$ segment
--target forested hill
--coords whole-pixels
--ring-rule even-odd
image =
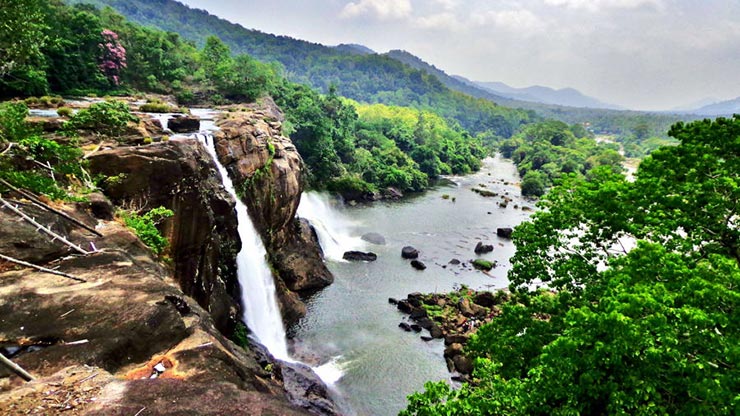
[[[515,133],[521,126],[537,118],[534,112],[501,107],[491,101],[473,97],[450,89],[432,74],[416,69],[388,56],[373,54],[360,54],[346,48],[334,48],[287,37],[268,34],[234,24],[200,10],[193,9],[173,0],[67,0],[71,3],[90,3],[100,6],[109,5],[130,19],[141,24],[175,32],[201,45],[209,35],[215,35],[224,41],[235,54],[247,54],[264,62],[278,62],[283,65],[286,77],[291,81],[309,85],[326,93],[335,85],[337,94],[363,102],[407,106],[433,111],[449,120],[453,120],[472,133],[508,137]]]

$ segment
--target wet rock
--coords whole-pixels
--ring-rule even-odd
[[[449,261],[449,264],[452,265],[460,265],[461,263],[462,262],[458,259],[453,259]]]
[[[412,293],[407,296],[407,300],[412,306],[417,307],[421,307],[423,303],[423,298],[421,293],[415,292],[416,293]]]
[[[423,308],[413,308],[413,309],[410,313],[410,317],[415,320],[416,320],[427,317],[428,315],[425,309]]]
[[[458,355],[462,354],[463,346],[462,344],[454,343],[449,345],[445,348],[443,356],[444,355],[445,358],[452,358]]]
[[[497,228],[497,236],[502,237],[500,238],[510,239],[514,230],[511,228]]]
[[[481,306],[490,308],[498,303],[496,298],[494,294],[490,292],[479,292],[474,296],[473,301],[477,304]]]
[[[454,356],[452,359],[455,368],[459,373],[464,374],[468,374],[472,373],[473,369],[473,364],[471,360],[464,355],[460,354],[461,355]]]
[[[398,305],[399,301],[397,299],[393,298],[389,298],[388,301],[390,304],[394,305]]]
[[[440,326],[435,323],[429,330],[432,337],[436,339],[441,339],[445,336]]]
[[[386,244],[386,240],[381,234],[373,232],[369,232],[371,233],[366,233],[361,236],[361,239],[375,245],[384,245]]]
[[[325,415],[339,415],[338,411],[330,398],[330,394],[327,387],[311,368],[303,364],[297,363],[282,363],[281,368],[281,373],[285,389],[291,402],[296,405],[314,414]]]
[[[422,327],[420,325],[416,324],[412,324],[410,327],[411,330],[418,333],[422,331]]]
[[[492,262],[485,260],[481,259],[477,259],[473,261],[473,267],[479,270],[488,271],[492,270],[493,269],[495,264]]]
[[[168,129],[175,133],[189,133],[198,132],[200,129],[200,119],[195,116],[175,116],[168,121]]]
[[[493,251],[494,249],[493,245],[486,245],[481,242],[478,242],[474,250],[475,253],[479,255],[489,253]]]
[[[70,248],[57,240],[52,241],[50,237],[38,231],[36,227],[25,221],[3,206],[0,211],[0,253],[21,260],[33,263],[43,263],[66,254],[70,253]],[[72,229],[72,225],[57,215],[33,206],[10,200],[9,203],[28,215],[34,218],[41,224],[47,226],[64,237],[68,237]]]
[[[464,334],[450,334],[452,335],[448,335],[445,339],[445,345],[449,345],[456,344],[464,345],[468,342],[469,336]]]
[[[412,260],[411,263],[411,265],[414,269],[422,271],[426,269],[427,267],[424,263],[418,260]]]
[[[435,338],[433,338],[429,336],[422,336],[419,338],[423,341],[428,342],[433,340]]]
[[[475,312],[471,307],[470,301],[466,298],[462,298],[459,302],[458,307],[462,314],[467,317],[471,317],[475,315]]]
[[[417,320],[417,324],[424,329],[430,330],[435,324],[434,324],[432,320],[427,317],[423,317],[418,319]]]
[[[399,310],[404,313],[410,314],[414,309],[407,300],[402,300],[398,302],[397,306],[398,310]]]
[[[418,250],[411,246],[406,246],[402,248],[402,252],[401,254],[403,259],[416,259],[418,258],[420,254]]]
[[[410,324],[409,324],[405,322],[402,322],[397,326],[406,332],[411,332],[412,329],[411,328]]]
[[[375,253],[369,252],[352,251],[348,251],[343,254],[343,259],[350,261],[360,261],[371,262],[377,260],[377,256]]]

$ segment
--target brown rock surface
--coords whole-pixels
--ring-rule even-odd
[[[307,223],[296,219],[295,215],[303,188],[303,162],[291,140],[282,135],[281,124],[283,116],[269,98],[260,105],[253,106],[243,111],[226,113],[218,123],[221,130],[215,134],[216,149],[221,162],[228,170],[238,192],[248,208],[251,217],[265,244],[271,265],[277,273],[278,296],[286,323],[292,323],[305,314],[305,307],[297,296],[326,286],[333,282],[333,277],[324,264],[317,238]]]
[[[0,275],[0,348],[14,352],[11,358],[38,379],[26,384],[0,367],[0,389],[9,391],[0,392],[0,414],[15,415],[26,414],[133,415],[145,408],[144,414],[171,415],[189,414],[210,415],[230,414],[299,415],[307,412],[290,403],[283,390],[282,381],[264,368],[269,361],[253,352],[244,350],[225,338],[216,328],[208,313],[178,289],[177,285],[133,234],[116,222],[102,222],[98,228],[104,237],[95,237],[77,230],[67,234],[76,243],[94,241],[101,251],[86,256],[66,257],[54,259],[53,267],[86,280],[81,283],[31,269],[2,265]],[[84,222],[95,221],[89,217]]]
[[[212,159],[203,146],[194,139],[179,139],[153,145],[137,147],[120,147],[95,153],[90,159],[92,173],[105,175],[113,179],[103,181],[104,192],[116,205],[145,210],[162,206],[171,209],[175,215],[163,223],[162,232],[170,242],[169,254],[173,260],[175,278],[184,292],[209,311],[216,322],[218,328],[227,333],[231,331],[239,317],[239,288],[236,275],[235,260],[239,247],[239,242],[233,198],[223,189],[220,176],[213,165]]]

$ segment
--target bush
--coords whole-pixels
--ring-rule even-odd
[[[67,118],[71,117],[74,113],[72,109],[68,107],[60,107],[59,109],[58,107],[57,114],[61,117],[65,117]]]
[[[64,125],[64,130],[69,134],[73,134],[78,130],[95,130],[100,134],[108,136],[120,136],[129,122],[137,122],[139,119],[132,115],[127,104],[120,101],[106,101],[92,104],[89,108],[80,110],[68,121]]]
[[[161,221],[174,215],[173,211],[160,206],[151,210],[145,214],[141,215],[134,212],[126,212],[120,213],[126,226],[132,229],[139,238],[156,254],[162,253],[168,247],[168,242],[161,234],[157,228],[157,226]]]

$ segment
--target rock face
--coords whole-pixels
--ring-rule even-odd
[[[187,133],[198,132],[200,129],[200,118],[193,116],[175,116],[168,121],[168,129],[175,133]]]
[[[108,177],[103,183],[103,191],[116,205],[148,209],[164,206],[174,211],[174,216],[163,223],[163,233],[170,242],[169,254],[173,260],[175,278],[184,292],[195,299],[198,304],[210,312],[218,328],[225,333],[230,333],[240,316],[240,294],[235,265],[236,254],[240,247],[234,208],[235,203],[228,193],[223,189],[220,176],[213,166],[212,158],[201,144],[195,140],[174,140],[152,146],[132,147],[121,147],[99,152],[90,157],[91,170],[95,174],[101,174]]]
[[[114,221],[100,223],[82,211],[73,211],[72,215],[86,223],[96,224],[103,237],[98,237],[79,229],[63,231],[65,237],[80,245],[93,242],[101,251],[85,256],[54,258],[53,266],[87,281],[82,283],[28,269],[0,263],[0,350],[13,351],[12,359],[36,377],[36,381],[26,384],[0,367],[0,408],[3,414],[77,414],[88,415],[135,414],[145,407],[148,414],[263,414],[302,415],[325,408],[324,414],[333,414],[320,389],[291,394],[309,398],[300,402],[286,397],[279,363],[272,364],[257,352],[242,349],[224,337],[216,328],[208,312],[179,290],[169,271],[152,258],[148,249],[126,228]],[[21,231],[7,238],[11,246],[23,240],[23,236],[34,231],[32,226],[20,222]],[[0,231],[7,233],[8,221],[0,223]],[[292,387],[299,390],[305,383]]]
[[[281,135],[283,115],[271,100],[267,99],[263,103],[249,107],[246,111],[227,113],[217,123],[221,130],[215,134],[216,149],[222,164],[227,168],[240,196],[247,206],[251,217],[266,246],[270,263],[277,273],[276,284],[284,320],[289,324],[305,314],[305,307],[298,297],[298,293],[310,293],[333,282],[333,277],[324,264],[318,240],[307,223],[297,220],[295,216],[303,186],[303,162],[291,140]]]

